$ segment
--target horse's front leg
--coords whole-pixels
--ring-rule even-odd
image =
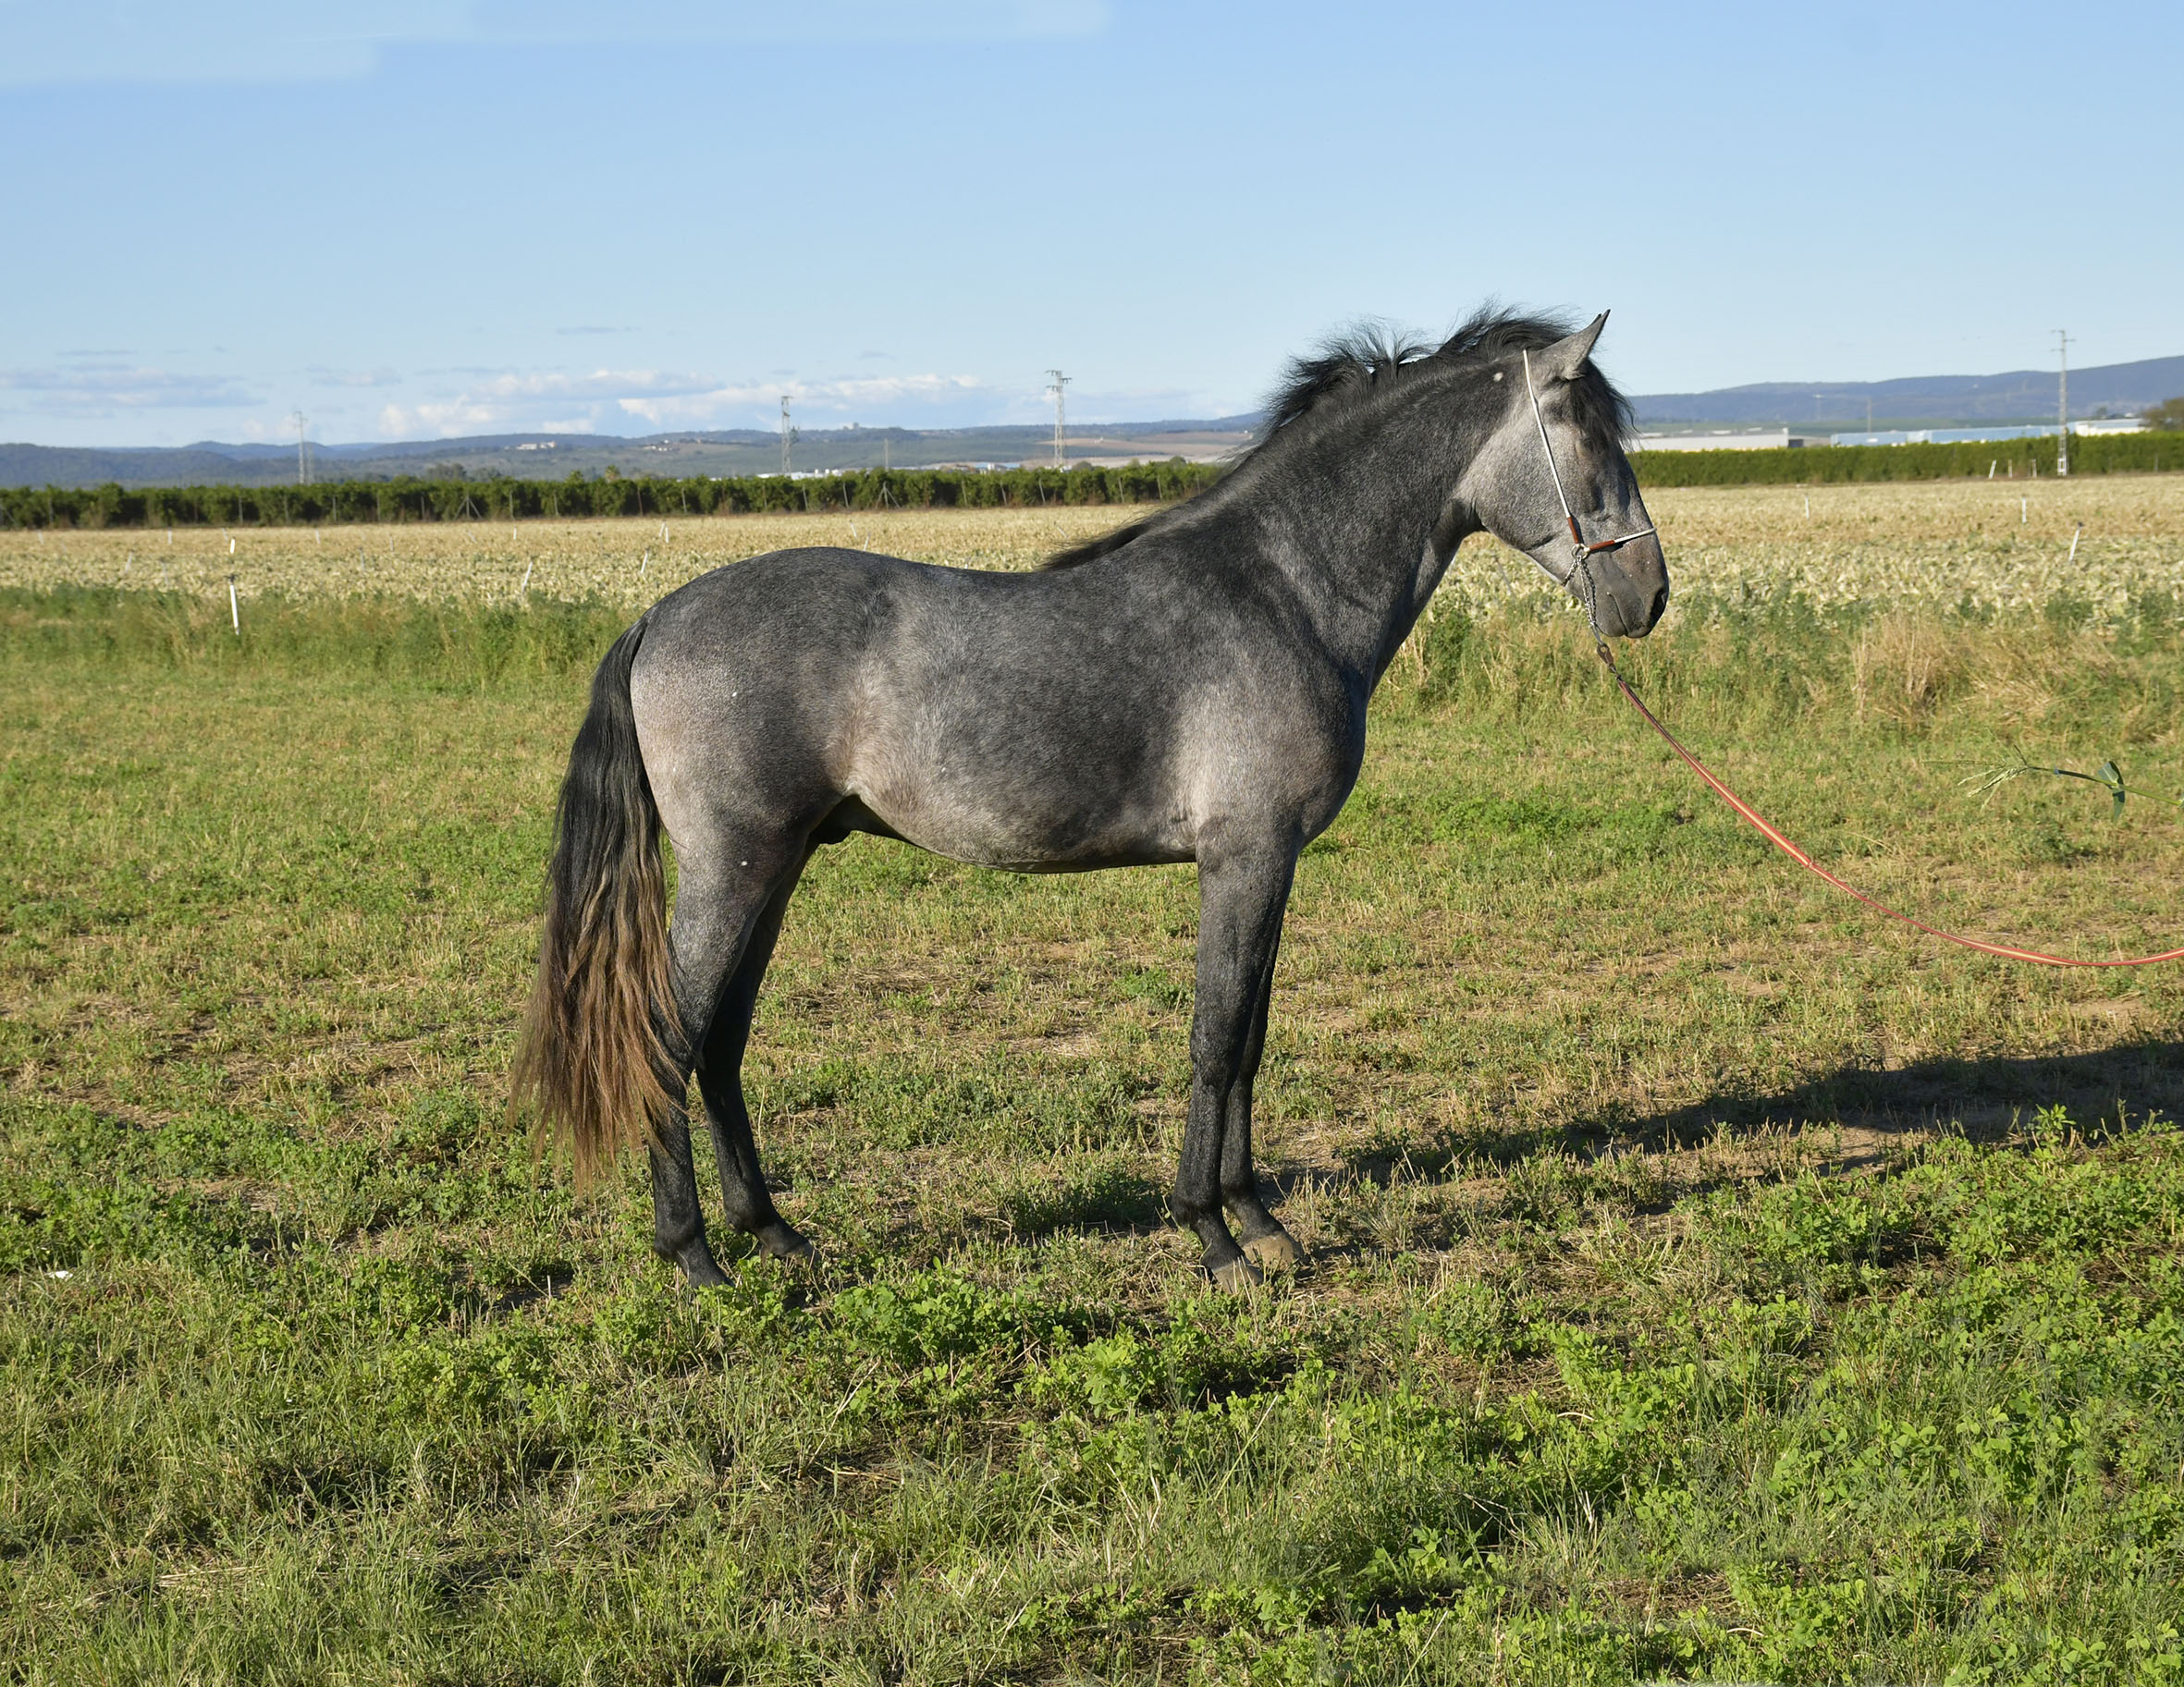
[[[1279,1221],[1268,1211],[1260,1194],[1252,1149],[1252,1119],[1256,1076],[1263,1056],[1275,961],[1270,955],[1240,1072],[1231,1089],[1223,1125],[1221,1154],[1221,1183],[1224,1205],[1236,1225],[1243,1252],[1256,1265],[1271,1270],[1301,1265],[1304,1252]]]
[[[1218,1285],[1234,1290],[1259,1280],[1259,1272],[1231,1233],[1222,1214],[1224,1203],[1238,1212],[1253,1241],[1283,1232],[1258,1202],[1255,1182],[1243,1199],[1250,1162],[1247,1123],[1237,1152],[1246,1175],[1240,1180],[1224,1176],[1224,1139],[1239,1103],[1247,1120],[1253,1071],[1263,1038],[1263,1009],[1294,865],[1294,845],[1270,844],[1202,855],[1196,999],[1191,1038],[1193,1074],[1184,1145],[1170,1205],[1178,1220],[1196,1232],[1204,1248],[1204,1265]],[[1223,1187],[1236,1181],[1235,1194]]]

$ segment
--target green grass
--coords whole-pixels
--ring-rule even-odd
[[[2159,1682],[2184,1680],[2184,995],[2170,973],[2049,974],[1947,951],[1876,920],[1768,855],[1621,709],[1566,623],[1437,621],[1423,670],[1391,682],[1357,797],[1301,864],[1260,1093],[1262,1162],[1312,1263],[1247,1301],[1210,1295],[1159,1208],[1181,1127],[1195,906],[1188,870],[1021,880],[859,839],[814,863],[768,983],[749,1075],[777,1199],[828,1255],[816,1277],[737,1259],[731,1289],[691,1297],[652,1262],[640,1177],[583,1203],[500,1110],[556,779],[610,615],[262,603],[239,643],[220,606],[91,593],[0,599],[0,1672],[25,1681],[683,1681],[1932,1680]],[[2184,644],[2158,603],[2123,625],[1831,619],[1785,607],[1694,615],[1626,664],[1681,733],[1823,861],[1940,923],[2100,954],[2168,945],[2183,822],[2055,780],[1969,802],[1953,781],[2020,748],[2184,789],[2175,723]]]

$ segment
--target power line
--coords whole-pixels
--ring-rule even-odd
[[[1049,377],[1049,390],[1055,399],[1055,423],[1053,444],[1054,466],[1058,469],[1065,468],[1065,410],[1064,390],[1071,378],[1058,369],[1050,369],[1046,372]]]
[[[780,401],[781,459],[781,473],[788,477],[791,472],[791,459],[792,445],[799,436],[791,419],[791,400],[790,396],[782,395]]]
[[[290,421],[296,432],[298,446],[298,485],[302,486],[310,485],[311,480],[306,434],[309,420],[299,410],[292,413]]]

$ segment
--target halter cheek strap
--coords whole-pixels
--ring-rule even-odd
[[[1598,554],[1613,552],[1640,538],[1655,535],[1656,530],[1652,525],[1618,537],[1587,544],[1561,479],[1529,366],[1528,350],[1520,348],[1528,397],[1556,493],[1565,517],[1572,545],[1571,569],[1556,582],[1566,587],[1578,586],[1597,643],[1601,638],[1595,606],[1597,589],[1590,571],[1590,559]]]

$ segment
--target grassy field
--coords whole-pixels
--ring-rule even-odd
[[[226,611],[228,575],[245,604],[269,593],[289,599],[389,595],[507,605],[523,599],[594,598],[633,610],[705,570],[774,548],[816,544],[857,546],[974,568],[1025,568],[1060,548],[1145,514],[1144,509],[1059,506],[1042,508],[548,522],[390,525],[377,528],[0,532],[0,589],[91,585],[172,592]],[[1668,545],[1678,593],[1696,600],[1799,597],[1825,609],[1851,605],[2039,612],[2058,597],[2113,617],[2148,587],[2184,588],[2184,474],[2063,481],[1654,490],[1646,498]],[[1542,581],[1528,561],[1478,540],[1459,553],[1442,600],[1474,613],[1535,598]]]
[[[1196,899],[1188,869],[1024,880],[856,839],[814,863],[763,998],[749,1076],[779,1204],[826,1252],[816,1276],[741,1260],[730,1290],[689,1297],[651,1261],[641,1178],[582,1203],[500,1114],[514,1017],[528,978],[550,803],[590,665],[644,582],[848,525],[818,518],[541,531],[479,553],[480,531],[406,530],[359,593],[302,534],[237,534],[246,637],[227,630],[225,542],[148,560],[141,534],[0,541],[0,1678],[35,1681],[1559,1681],[1650,1679],[2170,1682],[2184,1679],[2184,974],[2040,972],[1940,948],[1798,875],[1703,795],[1605,690],[1570,616],[1547,613],[1508,558],[1470,547],[1432,625],[1384,689],[1359,792],[1300,866],[1260,1093],[1262,1161],[1311,1263],[1248,1300],[1209,1294],[1159,1209],[1181,1126]],[[2011,488],[1826,488],[1654,496],[1683,603],[1626,666],[1692,745],[1827,863],[1936,923],[2097,956],[2173,946],[2184,820],[2174,805],[2023,778],[1979,802],[1957,781],[2022,751],[2184,792],[2184,485],[2154,479]],[[859,520],[857,542],[1015,567],[1104,511]],[[533,606],[511,606],[529,544]]]

